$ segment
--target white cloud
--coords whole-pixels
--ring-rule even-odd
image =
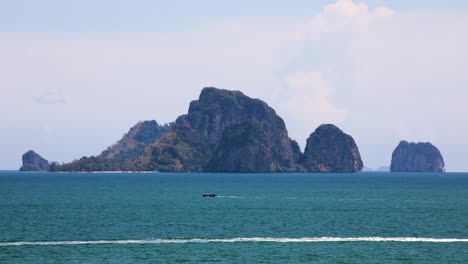
[[[366,4],[362,3],[355,3],[351,0],[339,0],[335,3],[326,5],[324,8],[324,11],[325,15],[345,17],[358,17],[367,16],[369,12],[368,11],[368,7]]]
[[[373,16],[377,18],[387,18],[392,17],[395,13],[394,11],[388,8],[384,7],[377,7],[379,8],[375,8],[373,12]]]
[[[307,23],[304,28],[301,29],[302,34],[309,35],[309,37],[316,37],[320,34],[326,32],[333,32],[345,29],[365,29],[372,20],[377,20],[390,17],[394,15],[394,11],[386,7],[378,7],[373,10],[369,10],[369,7],[364,3],[357,3],[350,0],[337,0],[337,2],[325,6],[322,12],[317,15]]]

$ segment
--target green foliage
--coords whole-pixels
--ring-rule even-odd
[[[55,172],[63,171],[78,172],[104,171],[130,171],[134,170],[133,164],[131,160],[120,159],[118,160],[110,160],[92,156],[90,157],[83,157],[70,163],[63,164],[59,164],[56,162],[52,162],[50,165],[50,171]]]

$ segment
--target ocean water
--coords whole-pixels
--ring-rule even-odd
[[[0,172],[0,263],[468,263],[468,173],[423,174],[385,173],[330,174],[255,174],[87,173],[34,173]],[[203,198],[200,193],[217,193],[217,198]]]

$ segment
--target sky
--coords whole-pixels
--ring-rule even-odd
[[[34,150],[50,161],[68,162],[83,156],[96,155],[119,139],[132,125],[143,120],[156,120],[160,123],[170,122],[187,112],[190,101],[197,99],[202,88],[208,86],[241,91],[250,96],[264,100],[284,119],[290,135],[303,148],[310,133],[322,123],[333,123],[355,139],[366,167],[375,168],[390,164],[392,152],[400,140],[433,143],[443,153],[447,171],[468,171],[468,33],[468,1],[462,1],[352,0],[231,1],[201,0],[196,1],[48,0],[0,0],[0,169],[18,169],[21,164],[21,155],[29,149]]]

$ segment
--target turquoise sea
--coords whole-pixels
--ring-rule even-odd
[[[115,173],[36,173],[0,172],[0,263],[468,263],[468,173],[421,174],[387,173],[327,174],[231,174]],[[203,198],[200,193],[217,193],[217,198]]]

